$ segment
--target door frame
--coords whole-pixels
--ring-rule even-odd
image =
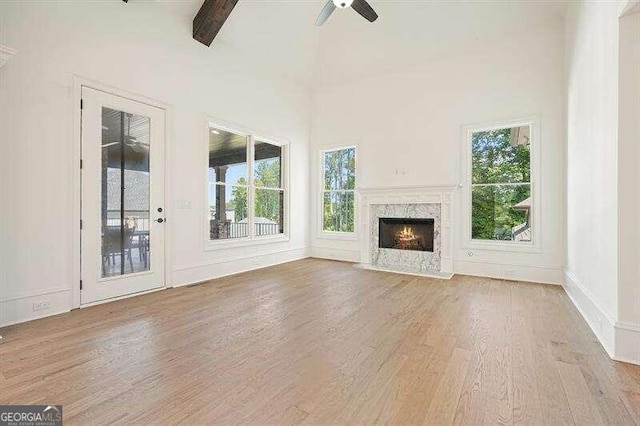
[[[173,287],[172,272],[172,252],[171,254],[174,205],[172,197],[171,176],[171,162],[173,149],[173,118],[172,109],[169,104],[113,86],[105,84],[74,74],[73,79],[73,157],[72,166],[74,171],[73,176],[73,212],[72,216],[73,242],[73,278],[71,295],[72,309],[77,309],[109,302]],[[164,262],[164,285],[160,288],[138,293],[103,300],[81,305],[80,291],[81,269],[81,233],[80,226],[82,202],[82,185],[80,164],[81,160],[82,132],[81,111],[82,87],[86,87],[164,110],[165,115],[164,178],[165,216],[169,219],[165,225]]]

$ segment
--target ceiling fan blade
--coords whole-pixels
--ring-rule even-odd
[[[370,22],[374,22],[378,17],[377,13],[374,10],[367,2],[366,0],[354,0],[351,6],[353,9]]]
[[[320,13],[316,21],[316,26],[320,26],[324,24],[325,22],[334,11],[336,7],[332,0],[328,0],[328,1]]]

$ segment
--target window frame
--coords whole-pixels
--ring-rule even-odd
[[[354,241],[358,239],[358,221],[359,203],[357,189],[359,165],[358,162],[358,146],[355,144],[342,144],[324,147],[319,150],[319,194],[318,201],[319,205],[318,212],[318,238],[327,239]],[[355,181],[353,190],[325,190],[325,176],[324,169],[325,153],[338,151],[346,149],[354,149],[355,153]],[[324,195],[328,192],[353,192],[354,200],[354,232],[328,231],[324,230]]]
[[[207,116],[205,125],[206,131],[204,139],[204,157],[205,182],[203,194],[204,217],[202,234],[204,238],[204,251],[218,250],[222,248],[252,246],[259,244],[285,242],[290,241],[290,151],[290,143],[285,140],[265,135],[265,133],[257,131],[238,125],[227,123]],[[247,214],[248,234],[246,237],[210,240],[209,184],[209,135],[212,128],[234,133],[238,135],[247,137]],[[255,189],[282,190],[284,194],[283,199],[283,233],[272,235],[256,235],[254,227],[255,205]],[[281,188],[256,187],[254,181],[255,151],[254,147],[256,141],[282,147],[281,182]]]
[[[489,123],[463,126],[461,140],[462,173],[461,177],[462,187],[462,248],[469,249],[538,253],[541,251],[540,182],[540,148],[541,144],[540,121],[537,115],[513,120],[498,121]],[[533,205],[530,213],[531,235],[531,241],[524,242],[520,241],[489,240],[473,239],[472,234],[472,152],[472,134],[478,132],[517,127],[529,126],[531,134],[530,163],[530,178],[531,198]]]

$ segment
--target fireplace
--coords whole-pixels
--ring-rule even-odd
[[[378,242],[379,248],[402,250],[434,252],[434,219],[410,218],[379,218],[379,237]]]
[[[361,219],[360,226],[363,233],[360,265],[364,268],[442,278],[452,278],[452,240],[451,236],[452,202],[452,194],[457,187],[436,187],[360,188],[360,211]],[[394,237],[399,234],[408,236],[409,241],[395,242]],[[410,242],[417,236],[422,239],[422,245]],[[412,228],[410,232],[404,230],[405,226]],[[394,230],[395,225],[400,225],[401,229]],[[402,250],[403,246],[415,249]],[[429,228],[425,233],[424,226]]]

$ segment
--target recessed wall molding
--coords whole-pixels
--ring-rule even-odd
[[[50,289],[28,292],[12,296],[0,301],[0,328],[19,323],[33,320],[63,313],[71,310],[71,288],[59,287]],[[47,301],[48,307],[43,310],[34,310],[34,304]]]
[[[10,48],[6,46],[0,45],[0,67],[1,69],[11,56],[17,53],[17,50]]]
[[[188,285],[196,284],[231,275],[302,259],[309,257],[309,250],[306,246],[288,249],[280,250],[247,256],[239,256],[234,259],[225,259],[221,261],[209,261],[190,265],[178,266],[173,269],[172,278],[173,287],[178,287]]]

